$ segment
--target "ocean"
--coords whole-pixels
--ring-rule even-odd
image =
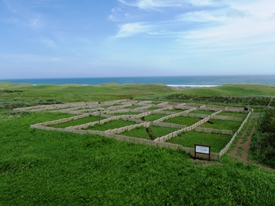
[[[19,83],[23,83],[36,85],[45,84],[54,84],[58,85],[67,84],[79,84],[84,86],[106,84],[110,83],[127,84],[156,84],[154,83],[169,85],[167,86],[182,87],[205,87],[218,86],[226,84],[254,84],[271,85],[275,85],[275,75],[249,75],[244,76],[169,76],[147,77],[111,77],[77,78],[56,78],[34,79],[6,79],[0,80],[0,82],[11,82],[16,84]]]

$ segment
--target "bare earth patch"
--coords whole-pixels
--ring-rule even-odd
[[[248,158],[252,137],[256,129],[257,122],[258,121],[254,119],[250,119],[246,128],[242,133],[235,146],[228,154],[229,156],[241,161],[244,163],[248,163],[249,162]],[[266,169],[272,171],[274,171],[274,169],[270,168],[260,164],[256,164],[261,168]],[[252,128],[251,126],[252,124]]]

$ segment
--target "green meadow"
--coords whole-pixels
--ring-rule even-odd
[[[0,83],[0,205],[67,205],[212,205],[275,205],[275,172],[257,166],[256,161],[250,158],[250,162],[246,164],[230,157],[226,153],[220,160],[211,162],[205,161],[193,160],[189,155],[177,150],[149,146],[123,142],[97,135],[84,135],[62,132],[31,129],[30,125],[42,122],[70,117],[71,115],[62,113],[38,112],[33,113],[13,111],[12,108],[44,104],[95,101],[100,102],[121,99],[138,99],[162,101],[175,94],[199,96],[212,96],[216,98],[220,96],[269,96],[275,96],[275,88],[261,85],[228,85],[212,88],[200,88],[183,90],[162,85],[126,85],[110,84],[95,86],[65,85],[39,85]],[[188,144],[196,138],[197,133],[189,132],[173,140],[183,145]],[[233,123],[228,124],[218,123],[215,119],[211,119],[208,127],[234,130],[239,127]],[[215,139],[216,145],[213,149],[221,147],[227,137],[216,135]],[[120,125],[127,125],[132,123],[119,121],[113,121],[106,129]],[[256,113],[260,115],[265,111],[266,107],[257,105]],[[163,131],[158,128],[152,128],[153,132],[167,133],[171,131]],[[205,141],[215,141],[210,137],[205,135]],[[134,135],[138,135],[144,131],[136,131]],[[170,101],[182,101],[177,98]],[[104,130],[103,125],[97,125]],[[86,123],[87,119],[80,120]],[[223,114],[227,117],[231,114]]]

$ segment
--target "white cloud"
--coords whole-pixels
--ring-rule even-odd
[[[198,6],[207,6],[212,4],[213,3],[212,0],[134,0],[136,1],[130,0],[117,0],[124,5],[135,7],[146,10],[157,10],[161,8],[183,8],[189,5]]]
[[[127,23],[121,26],[119,31],[115,37],[128,37],[136,34],[145,33],[154,36],[174,38],[179,40],[190,49],[194,49],[200,47],[208,47],[215,51],[230,50],[239,50],[246,49],[256,44],[266,44],[275,42],[275,25],[274,18],[275,4],[274,0],[258,0],[244,1],[222,0],[218,3],[211,0],[199,1],[201,0],[140,0],[136,1],[120,0],[118,1],[126,6],[135,7],[139,9],[149,10],[161,8],[181,7],[188,3],[191,10],[183,9],[181,14],[178,13],[182,10],[178,10],[166,20],[159,20],[147,18],[146,23]],[[199,8],[193,6],[203,6]],[[218,5],[224,5],[219,8]]]
[[[220,21],[223,19],[219,18],[221,17],[215,16],[204,11],[200,11],[196,12],[191,12],[182,14],[177,17],[177,20],[181,21],[192,22],[207,22]]]
[[[137,22],[135,23],[129,23],[121,25],[119,30],[116,36],[114,37],[118,38],[122,37],[126,37],[142,33],[147,32],[149,32],[152,28],[153,27],[143,22]]]
[[[161,8],[174,7],[182,7],[184,3],[185,5],[186,3],[186,1],[184,0],[168,0],[170,1],[164,0],[138,0],[134,1],[124,0],[119,0],[119,2],[123,4],[128,6],[137,7],[144,10],[156,10]]]

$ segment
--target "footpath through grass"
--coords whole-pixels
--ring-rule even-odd
[[[188,155],[181,152],[168,149],[126,143],[94,135],[83,135],[51,131],[31,129],[30,124],[63,118],[68,115],[52,113],[26,113],[16,117],[0,116],[0,205],[26,205],[30,206],[39,205],[145,205],[253,205],[275,205],[274,195],[275,191],[275,174],[253,166],[234,162],[227,158],[223,158],[219,164],[206,167],[199,167],[194,163],[190,161]]]

